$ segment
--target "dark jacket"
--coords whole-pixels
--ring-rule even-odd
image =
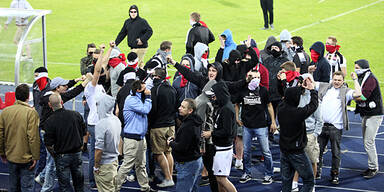
[[[153,33],[152,29],[146,20],[140,17],[139,15],[139,11],[136,5],[132,5],[129,10],[134,9],[138,10],[137,11],[137,17],[133,19],[131,18],[130,18],[125,21],[123,26],[115,41],[117,47],[123,39],[127,36],[127,40],[129,48],[147,48],[148,46],[148,41],[150,37],[151,37]],[[138,37],[142,41],[143,45],[137,45],[137,39]]]
[[[287,153],[303,153],[307,142],[305,119],[309,117],[313,113],[314,113],[318,106],[318,94],[316,90],[311,90],[311,98],[310,103],[303,107],[298,107],[302,91],[302,87],[293,87],[286,89],[283,102],[278,106],[277,115],[280,126],[280,140],[279,142],[281,151]]]
[[[363,74],[358,76],[358,78],[359,82],[362,87],[362,94],[366,100],[357,102],[355,113],[360,113],[361,116],[366,116],[383,115],[383,104],[381,92],[378,80],[377,79],[370,70],[369,70],[364,73]],[[366,76],[367,76],[365,82],[364,79],[365,75]]]
[[[194,113],[192,113],[182,120],[181,127],[177,130],[175,140],[170,143],[172,150],[173,156],[177,162],[187,162],[192,161],[197,159],[201,156],[200,151],[201,126],[203,122],[199,116]]]
[[[216,97],[216,106],[218,107],[217,114],[214,119],[215,123],[213,132],[212,133],[212,140],[214,145],[222,147],[227,147],[232,145],[234,138],[236,134],[236,122],[235,111],[233,106],[230,101],[230,95],[227,86],[224,82],[219,82],[212,86],[213,91]]]
[[[36,80],[33,84],[33,101],[35,110],[36,110],[41,118],[42,114],[43,107],[40,103],[41,98],[45,95],[45,93],[49,91],[50,89],[50,81],[51,81],[48,77],[47,79],[47,83],[44,89],[42,90],[40,90],[38,84],[37,86]]]
[[[308,73],[308,66],[310,65],[311,59],[310,61],[310,57],[304,50],[300,50],[298,51],[297,51],[293,58],[293,62],[296,64],[296,68],[300,68],[300,74]]]
[[[266,42],[264,49],[260,51],[260,62],[265,66],[264,62],[267,58],[272,56],[270,52],[270,49],[273,43],[277,42],[276,38],[273,36],[269,36]]]
[[[63,154],[79,152],[83,144],[83,137],[86,133],[86,126],[84,122],[83,118],[80,113],[62,108],[53,112],[51,116],[46,120],[45,126],[45,130],[44,141],[46,146],[54,146],[54,150],[56,154]]]
[[[94,64],[92,64],[94,59],[92,55],[87,55],[89,56],[83,57],[80,61],[80,69],[81,75],[85,75],[87,72],[88,67],[92,66]]]
[[[166,127],[175,126],[176,110],[177,101],[176,98],[176,90],[166,81],[158,79],[154,79],[153,82],[154,86],[151,90],[152,108],[148,116],[149,120],[149,128],[159,128]]]
[[[46,92],[44,96],[40,99],[40,104],[42,107],[42,112],[40,118],[40,128],[41,126],[44,130],[44,124],[45,122],[52,113],[53,112],[51,108],[50,108],[48,104],[49,100],[49,96],[54,92]],[[71,99],[75,98],[78,95],[84,90],[84,87],[80,84],[74,88],[64,93],[60,94],[62,99],[63,103],[65,103]],[[68,84],[67,83],[68,88],[69,88],[75,85],[77,83],[73,80],[70,80]]]
[[[277,77],[278,72],[282,69],[280,67],[284,62],[288,61],[286,54],[282,54],[278,57],[271,56],[266,59],[263,64],[268,69],[269,75],[269,86],[270,100],[273,101],[280,100],[281,98],[281,96],[278,91],[278,82],[279,84]],[[284,53],[286,52],[281,51]]]
[[[215,40],[215,38],[211,31],[206,27],[202,26],[198,21],[197,23],[195,23],[189,31],[187,36],[186,49],[186,53],[190,53],[190,54],[194,55],[194,47],[198,41],[207,45]]]
[[[128,79],[124,85],[119,91],[116,97],[116,103],[118,107],[119,111],[118,117],[122,125],[122,128],[124,128],[124,117],[123,113],[124,105],[126,99],[131,92],[131,86],[132,82],[136,79]]]
[[[198,72],[193,72],[187,68],[183,66],[176,62],[175,67],[181,74],[183,74],[186,79],[199,87],[199,89],[203,89],[205,85],[209,80],[208,76],[204,76],[202,73]],[[223,71],[222,65],[218,62],[213,62],[215,63],[208,64],[208,70],[210,66],[214,66],[214,67],[218,72],[218,73],[215,80],[218,81],[222,81]]]
[[[330,76],[331,68],[328,62],[324,57],[324,53],[325,47],[323,43],[319,41],[316,41],[310,48],[311,51],[312,49],[318,53],[319,55],[318,61],[316,63],[312,61],[310,65],[315,65],[316,67],[316,69],[313,74],[314,80],[320,82],[324,82],[328,83],[330,80]]]

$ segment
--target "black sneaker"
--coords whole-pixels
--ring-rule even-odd
[[[206,186],[210,184],[209,182],[209,178],[207,177],[201,177],[199,185],[202,186]]]
[[[339,183],[339,179],[338,175],[333,175],[331,181],[332,184],[338,185]]]
[[[376,169],[367,169],[366,171],[362,173],[363,177],[367,179],[369,179],[373,177],[377,174],[378,170]]]
[[[319,173],[316,173],[316,175],[315,179],[317,180],[321,179],[321,172],[317,172]]]
[[[251,181],[251,175],[246,173],[244,173],[240,179],[239,182],[241,183],[245,183],[249,181],[250,179]]]
[[[271,184],[273,181],[273,180],[272,176],[265,176],[263,182],[262,180],[262,184],[267,185]]]

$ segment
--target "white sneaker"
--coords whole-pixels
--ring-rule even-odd
[[[126,180],[130,182],[134,182],[135,180],[135,176],[131,174],[127,176]]]
[[[280,168],[278,167],[273,167],[273,173],[280,173]]]
[[[157,186],[161,188],[170,187],[175,185],[173,181],[174,180],[166,180],[166,179],[161,182],[163,183],[157,184]]]
[[[236,159],[235,164],[235,168],[241,170],[243,170],[243,164],[242,160],[240,160]]]
[[[44,183],[41,179],[39,174],[38,176],[34,178],[35,182],[41,185],[42,187]]]
[[[298,192],[299,190],[298,186],[298,182],[294,182],[296,181],[292,182],[292,190],[290,191],[294,192]]]

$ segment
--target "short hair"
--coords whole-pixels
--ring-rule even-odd
[[[161,78],[159,79],[163,79],[162,80],[166,78],[166,70],[162,68],[155,68],[154,72],[154,76],[155,75],[159,77]]]
[[[303,46],[303,39],[299,36],[294,36],[290,39],[292,39],[292,43],[295,44],[297,44],[299,46]]]
[[[290,61],[287,61],[283,63],[283,65],[282,63],[280,67],[288,71],[294,71],[296,70],[296,66],[294,62]]]
[[[342,76],[344,81],[345,76],[344,78],[344,75],[342,71],[337,71],[333,73],[332,78],[337,75],[338,76]]]
[[[195,22],[200,22],[200,14],[196,12],[191,13],[190,15],[193,19]]]
[[[93,43],[89,43],[91,44],[87,44],[87,50],[86,50],[88,54],[88,49],[91,48],[96,48],[96,45]]]
[[[187,98],[182,101],[184,101],[188,103],[188,109],[192,109],[193,112],[195,112],[197,108],[197,105],[195,100],[191,98]]]
[[[132,82],[131,87],[132,91],[132,95],[134,95],[135,97],[137,90],[140,90],[141,89],[141,85],[144,83],[140,80],[136,80]]]
[[[330,39],[335,43],[337,43],[337,41],[336,37],[332,36],[329,36],[328,39]]]
[[[49,97],[49,102],[51,106],[54,111],[59,109],[62,108],[62,99],[60,95],[61,94],[53,93],[55,94],[51,94]]]
[[[22,84],[18,86],[17,86],[15,91],[15,95],[16,99],[24,102],[28,100],[29,96],[29,86],[26,84]]]
[[[171,49],[172,43],[173,42],[167,41],[163,41],[160,45],[160,50],[165,51],[167,49]]]

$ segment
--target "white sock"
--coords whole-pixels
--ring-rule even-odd
[[[292,184],[292,188],[297,188],[298,186],[298,182],[297,181],[293,181]]]

